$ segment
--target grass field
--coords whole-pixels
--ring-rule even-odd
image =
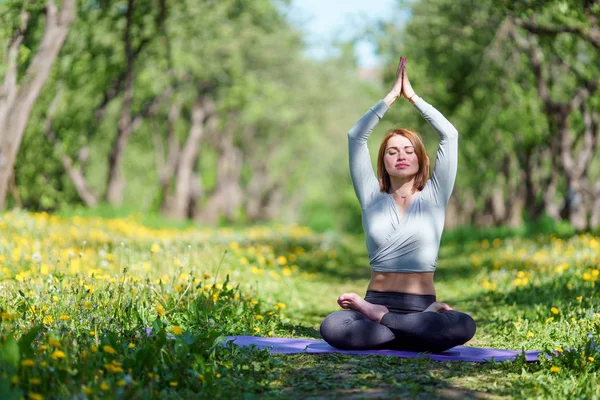
[[[600,305],[596,286],[599,277],[600,239],[592,235],[511,237],[472,239],[467,235],[444,237],[436,277],[438,299],[472,315],[479,325],[471,345],[515,349],[540,349],[548,353],[535,363],[515,362],[476,364],[365,356],[321,355],[270,355],[265,351],[222,346],[224,334],[319,338],[318,325],[325,315],[336,310],[336,297],[349,290],[364,294],[370,273],[364,244],[360,238],[316,233],[298,226],[277,226],[242,229],[148,228],[133,218],[111,219],[68,217],[12,212],[0,215],[0,311],[1,315],[0,390],[1,399],[84,398],[180,399],[185,398],[475,398],[599,398],[600,354],[596,346],[600,330]]]

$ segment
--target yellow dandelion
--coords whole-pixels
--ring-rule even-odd
[[[29,383],[33,385],[37,385],[41,384],[41,379],[39,378],[34,377],[29,379]]]
[[[564,350],[560,347],[558,347],[555,349],[558,353],[562,353]]]
[[[588,359],[591,363],[592,362],[595,360],[594,357],[590,357],[592,356],[588,357]]]
[[[50,339],[49,342],[50,345],[56,348],[60,348],[61,347],[61,343],[58,340],[54,339]]]
[[[101,385],[100,386],[101,389],[105,391],[107,391],[111,388],[110,387],[106,382],[107,381],[103,381]]]
[[[560,371],[560,367],[556,366],[552,366],[550,369],[551,372],[555,373]]]
[[[83,392],[88,395],[91,395],[93,392],[93,390],[87,386],[83,386]]]
[[[576,297],[577,301],[581,302],[583,298],[583,296],[580,296]]]
[[[25,367],[34,367],[36,363],[33,360],[29,359],[24,359],[23,361],[22,359],[21,365]]]
[[[159,304],[157,305],[156,306],[156,310],[158,314],[163,315],[165,314],[165,311],[163,307]]]
[[[28,396],[30,400],[43,400],[43,396],[40,394],[32,392],[29,392]]]
[[[116,350],[112,347],[108,345],[104,345],[106,346],[103,346],[103,351],[109,354],[115,354],[116,352]]]
[[[181,327],[179,326],[173,326],[172,330],[174,335],[180,335],[182,332],[183,331]]]
[[[558,314],[559,312],[559,311],[556,307],[552,307],[551,310],[552,313],[554,314]]]
[[[71,317],[65,314],[62,315],[58,318],[62,321],[68,321],[70,318]]]
[[[172,381],[168,384],[172,387],[176,387],[178,386],[178,382],[174,381]]]
[[[151,252],[153,253],[157,253],[161,251],[161,250],[160,246],[156,243],[152,244],[151,248]]]
[[[534,333],[530,331],[528,333],[527,331],[526,338],[530,338],[534,336]]]
[[[51,355],[51,358],[56,359],[54,360],[62,359],[66,357],[66,355],[63,351],[59,350],[55,350]]]
[[[54,320],[52,316],[45,316],[42,320],[43,324],[52,324]]]
[[[137,346],[133,343],[129,343],[128,347],[131,349],[135,348]]]
[[[264,318],[262,315],[256,315],[256,319],[261,320]]]
[[[124,379],[120,379],[122,380],[117,381],[117,385],[120,387],[124,387],[126,384],[125,380]]]

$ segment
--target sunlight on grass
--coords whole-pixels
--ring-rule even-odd
[[[363,357],[270,356],[264,351],[223,346],[224,335],[293,336],[318,337],[319,321],[336,308],[335,299],[344,290],[364,293],[369,277],[368,260],[360,238],[316,234],[301,226],[280,226],[239,229],[153,229],[143,226],[135,219],[63,218],[42,214],[15,212],[0,215],[0,308],[2,344],[0,351],[0,391],[16,398],[43,398],[50,395],[115,397],[240,396],[242,392],[287,396],[292,392],[320,394],[329,385],[343,391],[341,387],[386,388],[389,396],[426,392],[435,398],[455,384],[466,390],[532,397],[591,396],[599,394],[595,385],[600,367],[600,356],[596,345],[600,330],[597,283],[599,278],[600,240],[592,235],[578,235],[566,240],[551,237],[446,243],[442,249],[436,279],[439,299],[473,315],[479,326],[472,345],[518,349],[539,349],[548,353],[537,363],[518,362],[477,365],[461,363],[454,365],[421,360],[423,371],[415,370],[415,360]],[[342,380],[330,379],[335,364],[356,361],[356,373]],[[434,366],[440,370],[434,375],[424,372]]]

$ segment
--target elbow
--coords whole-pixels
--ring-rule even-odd
[[[457,140],[459,136],[458,130],[453,126],[451,126],[451,128],[447,130],[447,136],[451,139]]]
[[[451,140],[457,140],[459,136],[458,130],[452,124],[448,122],[447,124],[444,124],[439,127],[441,128],[440,132],[442,132],[444,136]]]
[[[359,138],[360,137],[360,133],[359,130],[354,127],[350,129],[347,134],[350,141],[351,140],[355,140]]]

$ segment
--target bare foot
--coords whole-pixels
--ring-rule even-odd
[[[426,309],[422,312],[443,312],[448,311],[453,309],[450,306],[445,303],[438,302],[434,302]]]
[[[338,298],[338,303],[342,308],[347,309],[351,309],[360,312],[366,316],[370,319],[378,323],[380,322],[382,317],[390,311],[385,306],[381,305],[373,304],[368,302],[355,293],[344,293]]]

